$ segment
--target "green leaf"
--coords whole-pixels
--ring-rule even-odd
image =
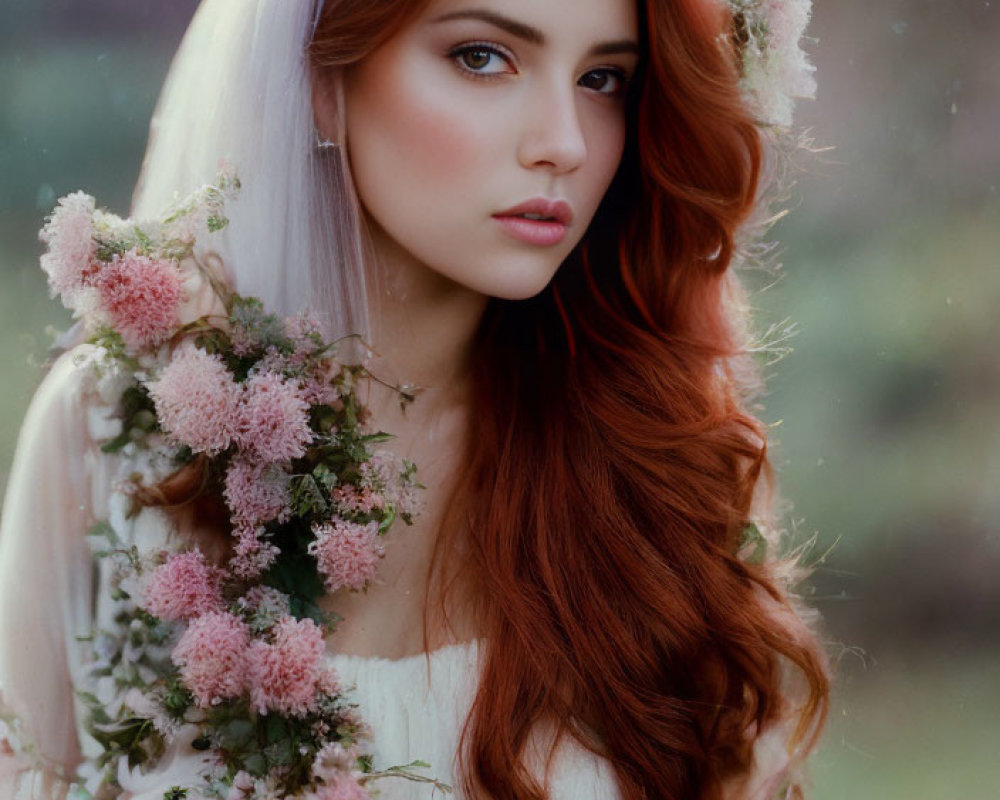
[[[392,525],[396,518],[396,510],[394,505],[389,504],[385,511],[385,516],[379,524],[378,532],[380,535],[385,533]]]
[[[168,714],[176,719],[181,719],[193,702],[193,696],[187,688],[183,685],[179,679],[175,677],[168,681],[162,700],[163,705]]]
[[[243,768],[248,772],[255,777],[262,777],[266,776],[268,769],[267,763],[263,755],[255,752],[243,760]]]
[[[337,486],[338,482],[337,474],[325,463],[320,463],[312,470],[312,475],[318,485],[320,485],[328,493]]]
[[[288,767],[293,763],[295,755],[291,738],[285,738],[271,744],[265,748],[264,754],[271,766]]]
[[[122,541],[113,527],[108,521],[102,521],[95,524],[84,534],[89,538],[97,539],[102,538],[106,539],[109,544],[112,548],[120,548],[122,545]]]
[[[273,714],[266,717],[265,730],[265,739],[270,744],[280,741],[288,737],[288,726],[284,718],[275,714]]]
[[[323,434],[329,434],[336,427],[337,413],[334,409],[326,405],[316,405],[311,407],[310,412],[311,427]]]
[[[391,440],[395,438],[394,435],[381,431],[375,433],[366,435],[360,437],[360,441],[366,443],[383,443]]]
[[[240,751],[246,748],[255,738],[256,726],[250,719],[238,718],[229,721],[219,729],[219,736],[223,748],[232,751]]]
[[[328,504],[315,478],[310,474],[294,478],[291,483],[291,494],[292,508],[298,516],[320,515],[325,514],[328,509]]]
[[[103,704],[93,693],[79,690],[78,689],[75,693],[79,699],[91,708],[103,708]]]

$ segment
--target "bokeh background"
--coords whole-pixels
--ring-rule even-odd
[[[1000,3],[987,0],[819,0],[810,32],[820,85],[818,101],[800,104],[799,120],[825,150],[802,162],[790,216],[777,227],[784,267],[774,284],[754,296],[763,324],[791,318],[798,330],[792,354],[772,368],[767,406],[784,493],[795,502],[789,518],[800,538],[814,539],[811,596],[823,614],[838,681],[828,732],[814,765],[815,799],[972,800],[1000,797],[1000,201]],[[158,88],[196,1],[190,0],[5,0],[0,7],[0,337],[0,482],[5,484],[21,418],[40,377],[50,326],[66,328],[67,315],[47,294],[38,265],[37,230],[58,196],[82,187],[114,212],[126,214]]]

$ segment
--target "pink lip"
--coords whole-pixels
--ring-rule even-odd
[[[565,237],[573,216],[572,209],[568,203],[544,198],[535,198],[492,215],[507,233],[520,240],[542,246],[549,246],[557,244]],[[537,220],[523,218],[522,214],[534,214],[549,218]]]

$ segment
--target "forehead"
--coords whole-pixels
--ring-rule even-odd
[[[637,37],[637,19],[636,0],[430,0],[417,21],[427,24],[460,24],[492,27],[490,19],[510,21],[516,23],[528,32],[540,34],[543,40],[539,44],[577,44],[585,46],[604,40],[633,38]]]

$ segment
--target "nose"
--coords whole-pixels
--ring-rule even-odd
[[[580,120],[575,91],[555,90],[550,89],[534,93],[530,109],[524,112],[518,155],[521,165],[529,169],[543,168],[558,174],[571,172],[583,164],[587,156],[586,141]]]

